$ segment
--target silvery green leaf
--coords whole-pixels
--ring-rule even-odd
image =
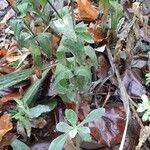
[[[91,141],[90,130],[88,127],[79,127],[78,130],[78,132],[83,141]]]
[[[144,112],[146,109],[144,105],[143,104],[139,104],[137,111],[138,112]]]
[[[150,112],[148,111],[147,111],[143,114],[142,119],[144,121],[148,121],[150,114]]]
[[[75,80],[78,87],[80,91],[84,92],[88,91],[89,87],[90,87],[91,79],[91,72],[89,67],[85,66],[79,66],[81,67],[77,67],[75,70],[75,74],[76,76]]]
[[[84,125],[85,124],[93,121],[103,116],[105,112],[105,109],[103,108],[97,108],[99,109],[92,110],[86,117],[79,125],[80,126]]]
[[[65,111],[65,115],[68,122],[74,127],[76,126],[78,119],[78,118],[75,112],[71,109],[66,109]]]
[[[31,104],[34,97],[36,95],[41,84],[44,79],[49,71],[49,69],[45,70],[42,74],[42,78],[41,79],[37,79],[33,84],[32,86],[31,84],[31,86],[24,95],[22,99],[23,99],[24,103],[28,104],[29,106]]]
[[[30,118],[35,118],[39,117],[42,113],[50,112],[50,110],[49,106],[43,105],[37,105],[37,106],[30,108]]]
[[[73,129],[73,127],[72,127],[65,122],[59,122],[56,126],[57,131],[62,132],[68,133],[69,131]]]
[[[11,144],[12,149],[15,150],[21,150],[19,149],[24,150],[30,150],[30,149],[26,144],[21,141],[17,139],[15,139]]]
[[[65,36],[70,39],[70,38],[74,40],[75,40],[77,39],[74,29],[73,21],[71,15],[68,14],[64,16],[63,19],[57,19],[55,22],[54,20],[51,26],[55,29],[53,30],[56,30],[59,34],[63,34]]]
[[[96,53],[95,55],[95,50],[90,46],[86,46],[85,49],[85,53],[91,60],[92,65],[97,66],[98,65],[97,58]]]
[[[15,72],[5,75],[0,76],[0,90],[3,89],[10,87],[16,84],[29,78],[32,74],[32,69],[26,69],[24,70],[23,70],[19,72]]]
[[[67,134],[63,134],[59,136],[51,142],[50,146],[48,150],[62,150],[64,146],[65,142],[67,139],[68,135]]]
[[[51,56],[52,47],[51,43],[50,38],[51,40],[51,34],[47,32],[42,33],[38,34],[38,37],[37,35],[36,39],[39,43],[40,46],[45,53],[48,57],[49,59]]]
[[[76,33],[78,38],[79,38],[79,40],[89,43],[94,43],[94,41],[91,35],[88,31],[84,31],[86,32],[78,32]]]
[[[20,32],[22,31],[23,27],[23,20],[21,19],[11,19],[10,22],[9,22],[13,30],[17,41],[19,41],[20,37]]]
[[[75,31],[78,32],[83,32],[87,31],[88,27],[87,29],[87,24],[83,23],[85,22],[81,22],[75,25]]]
[[[74,130],[69,131],[69,135],[72,139],[76,136],[77,132],[77,128],[72,129]]]
[[[39,46],[34,43],[31,43],[29,49],[29,50],[31,53],[33,58],[34,64],[35,65],[39,66],[40,68],[42,64],[41,54],[41,51],[39,47]]]

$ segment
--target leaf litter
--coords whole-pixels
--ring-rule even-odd
[[[93,72],[93,82],[92,95],[90,95],[92,102],[87,97],[83,97],[83,102],[80,107],[79,117],[80,121],[84,119],[89,111],[103,105],[106,110],[106,114],[100,119],[87,124],[87,126],[91,129],[92,141],[89,143],[81,142],[81,148],[87,149],[124,149],[141,149],[142,146],[149,149],[149,126],[149,122],[143,124],[144,128],[140,127],[136,117],[132,114],[134,113],[141,118],[141,114],[137,114],[130,106],[131,104],[140,102],[140,98],[144,94],[150,95],[149,86],[145,86],[145,73],[150,72],[149,63],[150,59],[148,56],[150,41],[150,27],[148,21],[148,16],[150,13],[145,6],[149,4],[149,0],[142,1],[141,3],[137,2],[125,1],[122,4],[125,19],[123,21],[118,32],[117,38],[113,39],[113,35],[115,31],[108,33],[106,28],[110,25],[108,21],[105,30],[102,26],[106,24],[107,17],[110,18],[109,12],[107,8],[103,8],[98,2],[87,0],[75,0],[75,6],[72,7],[76,21],[85,21],[88,25],[88,30],[91,34],[95,43],[91,44],[97,54],[98,62],[98,66],[97,70]],[[53,82],[51,73],[47,72],[41,79],[37,79],[29,86],[32,81],[30,77],[37,71],[37,75],[41,76],[40,69],[35,64],[39,62],[33,62],[30,55],[32,52],[27,49],[21,49],[14,40],[13,33],[9,29],[8,20],[16,15],[12,9],[9,9],[0,22],[1,37],[0,58],[0,72],[1,78],[0,89],[0,108],[2,108],[0,114],[0,139],[2,147],[6,147],[12,143],[15,148],[15,142],[24,145],[24,143],[33,149],[48,149],[50,140],[51,141],[60,134],[54,131],[57,122],[64,120],[64,108],[70,108],[75,109],[75,104],[64,103],[53,89]],[[16,128],[11,124],[16,124],[11,119],[11,115],[6,112],[6,108],[11,108],[8,110],[12,111],[14,107],[14,100],[20,99],[25,97],[32,97],[29,101],[34,98],[39,100],[34,105],[46,103],[55,97],[58,102],[55,109],[51,112],[44,113],[34,121],[30,140],[25,138],[23,143],[19,141],[14,141],[14,136],[11,132],[12,128],[15,132],[15,135],[20,135],[22,131],[17,133]],[[34,64],[35,70],[33,71],[28,69],[17,77],[17,78],[12,79],[8,77],[4,80],[13,81],[14,83],[9,85],[9,83],[2,85],[2,77],[7,74],[16,73],[32,66]],[[52,46],[55,51],[60,43],[61,36],[56,34],[52,34]],[[40,22],[34,29],[35,33],[40,33],[44,31],[44,26]],[[74,149],[74,145],[71,141],[67,141],[64,149]],[[116,43],[111,50],[112,56],[109,53],[109,47],[113,42],[113,40],[117,42]],[[45,55],[42,54],[42,61],[50,63]],[[10,144],[7,143],[7,135],[10,135]],[[30,95],[30,90],[37,94]],[[15,5],[15,1],[9,1],[7,1]],[[121,56],[124,51],[125,57]],[[24,77],[19,80],[20,75]],[[34,88],[39,87],[38,91]],[[10,85],[12,88],[7,89]],[[23,82],[27,82],[24,86]],[[28,94],[24,94],[26,90]],[[26,132],[22,135],[26,136]],[[103,15],[100,17],[100,12]]]

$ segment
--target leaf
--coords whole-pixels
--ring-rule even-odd
[[[26,144],[21,141],[17,139],[16,139],[12,142],[11,146],[13,149],[14,150],[21,150],[19,149],[24,150],[30,150],[30,149]]]
[[[123,16],[122,5],[121,5],[116,1],[110,0],[109,3],[110,3],[111,13],[111,30],[116,30],[117,29],[117,25],[119,21],[119,19]]]
[[[50,60],[52,48],[50,42],[51,34],[46,32],[42,33],[40,33],[36,38],[37,41],[39,42],[40,46],[45,53],[48,57]]]
[[[0,90],[6,88],[10,87],[22,81],[27,79],[31,76],[32,72],[32,69],[27,69],[23,70],[19,72],[15,72],[5,75],[0,76]]]
[[[74,127],[76,126],[78,119],[78,118],[75,112],[71,109],[66,109],[65,111],[65,115],[68,122]]]
[[[49,106],[43,105],[37,105],[37,106],[30,108],[30,116],[31,118],[35,118],[39,117],[42,113],[50,112],[50,110]]]
[[[90,87],[91,79],[91,72],[89,68],[90,67],[84,66],[79,66],[81,67],[77,67],[75,70],[75,75],[76,75],[75,79],[77,86],[78,87],[80,91],[84,92],[88,91],[89,87]]]
[[[96,53],[95,55],[95,50],[90,46],[85,46],[85,53],[91,60],[92,66],[96,66],[95,67],[98,65],[97,58]]]
[[[51,99],[50,97],[50,101],[46,101],[46,102],[42,104],[49,106],[50,111],[52,111],[57,105],[57,100],[55,99]]]
[[[105,109],[103,108],[100,108],[96,109],[90,112],[86,117],[78,126],[82,126],[82,125],[93,121],[103,116],[105,112]]]
[[[67,97],[69,98],[67,99],[74,100],[75,95],[74,92],[75,94],[74,89],[75,87],[72,85],[70,85],[69,81],[73,76],[73,74],[70,69],[69,69],[65,66],[59,63],[56,68],[56,72],[55,73],[56,75],[54,84],[54,88],[58,93],[63,95],[65,94],[69,95]]]
[[[35,44],[33,43],[32,42],[29,48],[30,53],[31,52],[34,62],[34,65],[37,65],[39,67],[43,66],[42,65],[41,52],[40,48]]]
[[[74,29],[73,21],[71,16],[69,14],[67,15],[66,15],[62,18],[64,19],[59,19],[55,21],[54,20],[51,26],[55,29],[54,30],[60,34],[62,34],[66,37],[70,39],[76,40],[76,35]]]
[[[67,137],[68,135],[67,134],[63,134],[59,136],[51,142],[50,146],[48,150],[62,150],[64,146],[66,139],[67,141]]]
[[[65,122],[59,122],[56,126],[57,131],[62,132],[68,133],[69,131],[73,129],[73,127],[72,127]]]
[[[86,21],[95,21],[97,19],[98,15],[98,11],[93,7],[89,1],[90,0],[76,0],[76,1],[78,5],[79,13],[79,17],[80,15],[81,20]]]
[[[23,23],[22,19],[14,19],[16,20],[12,19],[10,20],[10,24],[13,30],[17,41],[19,41],[20,37],[20,34],[23,28]]]
[[[63,46],[68,49],[65,50],[69,52],[70,52],[76,57],[77,61],[81,64],[83,64],[83,63],[85,59],[84,46],[80,41],[76,41],[78,42],[69,39],[65,39],[63,42]]]
[[[69,130],[69,135],[72,139],[76,137],[74,136],[76,136],[78,131],[77,132],[77,128],[72,129],[70,132]]]
[[[10,87],[16,84],[29,78],[32,74],[33,73],[32,69],[26,69],[24,70],[23,70],[19,72],[15,72],[5,75],[0,76],[0,90],[2,90],[6,88]],[[43,65],[42,70],[46,70],[46,69],[51,67],[52,66],[54,65]]]
[[[6,113],[7,114],[2,115],[0,118],[0,141],[1,141],[3,136],[9,131],[13,128],[13,126],[11,122],[11,115]]]
[[[23,2],[19,4],[18,3],[17,8],[21,14],[21,16],[22,18],[26,16],[29,10],[29,9],[30,6],[28,2]]]
[[[42,74],[42,78],[41,79],[37,79],[33,84],[27,91],[23,97],[22,100],[23,98],[24,103],[27,103],[25,104],[30,105],[31,104],[34,97],[37,93],[42,81],[43,81],[49,71],[49,69],[45,70]]]
[[[46,5],[47,1],[48,0],[39,0],[40,5],[43,7]]]
[[[75,27],[75,31],[77,35],[77,36],[79,39],[88,43],[94,43],[94,41],[91,35],[88,31],[87,25],[82,22],[80,23],[78,23]]]
[[[90,130],[88,127],[80,127],[79,129],[78,127],[78,132],[83,141],[91,141]]]

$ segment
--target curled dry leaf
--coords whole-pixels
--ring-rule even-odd
[[[78,5],[79,16],[81,20],[86,21],[95,21],[96,20],[98,15],[98,11],[94,8],[94,5],[93,7],[89,0],[76,0],[76,1]]]
[[[99,27],[98,29],[94,23],[90,23],[88,30],[92,35],[93,38],[95,42],[102,42],[106,37],[106,33],[104,33]]]
[[[21,94],[18,92],[14,92],[12,93],[11,93],[2,97],[0,100],[0,105],[2,105],[7,102],[10,101],[17,99],[20,99],[21,98]]]
[[[13,126],[11,122],[11,115],[6,113],[7,114],[2,115],[0,118],[0,141],[1,141],[3,136],[9,131],[13,128]]]
[[[126,70],[123,75],[122,78],[122,80],[127,91],[129,95],[134,96],[142,97],[140,96],[146,93],[145,87],[142,85],[143,79],[141,76],[141,72],[142,74],[141,70],[135,69],[131,69],[133,70]]]
[[[0,58],[4,57],[6,55],[7,51],[8,50],[4,48],[0,48]]]

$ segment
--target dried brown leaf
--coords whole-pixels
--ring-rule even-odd
[[[9,131],[13,128],[13,126],[11,122],[11,115],[6,113],[7,114],[2,115],[0,118],[0,141],[1,141],[3,136]]]

